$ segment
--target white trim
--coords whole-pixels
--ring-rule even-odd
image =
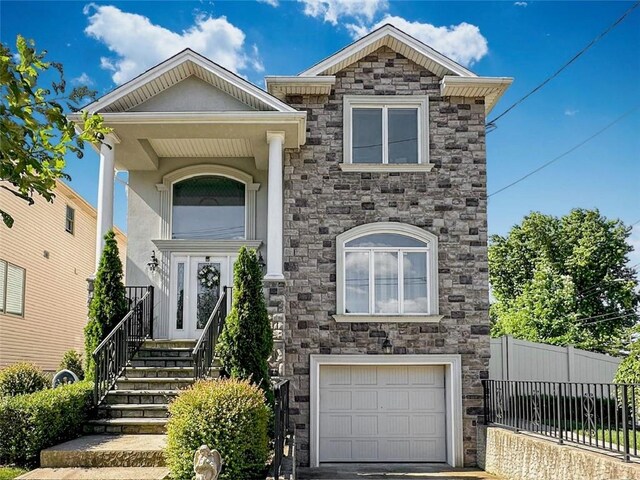
[[[407,318],[406,322],[416,322],[420,320],[410,320],[414,318],[436,318],[439,314],[439,286],[438,263],[438,237],[434,234],[413,225],[396,222],[376,222],[358,226],[344,232],[336,237],[336,314],[339,318],[346,317],[353,317],[356,323],[358,317],[376,317],[375,322],[386,322],[388,317],[390,322],[400,322],[395,318]],[[356,238],[375,233],[393,233],[417,239],[428,244],[427,253],[427,269],[429,296],[429,314],[408,314],[398,315],[363,313],[345,314],[345,243]],[[410,248],[401,248],[385,247],[384,251],[401,250],[410,251]],[[369,300],[374,301],[370,291]],[[437,320],[423,320],[427,322],[439,321]],[[374,260],[370,254],[370,263]],[[370,281],[370,290],[374,288]],[[370,307],[371,312],[375,311]],[[399,277],[399,282],[403,279]]]
[[[429,161],[429,97],[425,95],[395,96],[365,95],[344,95],[343,100],[343,160],[340,167],[346,166],[346,171],[429,171],[432,167]],[[388,164],[388,108],[417,108],[418,164]],[[383,150],[382,163],[352,163],[352,137],[353,133],[352,122],[352,112],[353,108],[367,108],[382,109],[382,144]]]
[[[336,81],[336,76],[303,77],[293,76],[265,76],[265,82],[267,91],[278,98],[288,95],[299,95],[303,94],[316,95],[329,95]]]
[[[395,355],[317,355],[311,354],[310,360],[310,467],[319,467],[319,411],[320,389],[320,366],[326,365],[445,365],[445,385],[447,432],[447,463],[454,467],[463,467],[463,419],[462,396],[462,356],[458,354]]]
[[[228,166],[213,164],[198,164],[175,170],[165,175],[161,184],[157,184],[156,187],[160,193],[160,212],[161,222],[160,239],[167,240],[172,239],[172,208],[173,184],[193,177],[209,175],[226,177],[245,184],[245,239],[250,240],[255,239],[256,231],[256,193],[261,185],[253,182],[253,178],[250,174]]]
[[[186,49],[176,55],[153,67],[139,76],[124,84],[83,108],[83,111],[96,112],[105,108],[110,104],[140,88],[147,83],[167,73],[182,64],[189,61],[201,67],[242,91],[254,97],[267,106],[281,112],[296,112],[293,108],[237,75],[221,67],[205,57],[198,54],[190,49]]]
[[[473,77],[477,75],[425,44],[395,27],[389,24],[388,23],[358,40],[299,74],[302,77],[317,76],[326,73],[333,73],[332,68],[348,59],[358,61],[349,58],[359,54],[369,46],[381,40],[385,46],[389,46],[391,40],[395,40],[414,50],[422,57],[436,63],[453,74],[468,77]]]
[[[485,98],[485,114],[488,114],[513,82],[513,78],[509,77],[460,77],[447,75],[441,79],[440,84],[441,95],[445,97],[455,96],[468,97],[481,97]]]
[[[189,240],[155,239],[151,240],[158,249],[163,252],[197,254],[203,253],[222,254],[237,253],[242,246],[254,249],[259,249],[262,244],[262,240]]]
[[[341,323],[438,323],[445,317],[442,315],[434,315],[412,314],[395,315],[383,314],[378,315],[374,314],[336,314],[332,316],[336,322]]]

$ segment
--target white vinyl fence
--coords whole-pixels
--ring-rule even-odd
[[[515,339],[509,336],[505,336],[495,339],[491,339],[491,354],[489,372],[489,378],[496,380],[518,380],[561,382],[607,383],[612,383],[616,370],[623,359],[603,354],[590,352],[570,347],[560,347]]]

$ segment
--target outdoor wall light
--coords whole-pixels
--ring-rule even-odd
[[[382,345],[382,350],[384,354],[392,354],[393,352],[393,346],[388,337],[387,335]]]
[[[266,263],[262,255],[262,252],[258,252],[258,263],[263,272],[265,271],[266,267]]]
[[[155,254],[155,250],[152,250],[151,260],[147,263],[147,267],[152,274],[155,273],[159,265],[159,262]]]

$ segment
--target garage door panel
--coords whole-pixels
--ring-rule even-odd
[[[446,434],[444,376],[444,368],[440,366],[342,366],[320,367],[320,412],[319,416],[320,452],[320,462],[394,461],[399,462],[446,462]]]

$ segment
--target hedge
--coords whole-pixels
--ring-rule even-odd
[[[37,466],[41,450],[80,436],[91,411],[93,386],[91,382],[80,382],[25,395],[0,398],[0,464],[12,464],[28,467]]]
[[[174,480],[191,480],[193,476],[193,459],[195,450],[204,444],[219,451],[225,463],[219,480],[245,480],[264,479],[269,451],[268,427],[271,419],[271,409],[266,405],[264,393],[261,388],[244,380],[226,379],[211,381],[201,381],[179,394],[169,407],[170,416],[167,428],[168,442],[166,452],[167,464]]]
[[[38,366],[30,363],[23,362],[10,365],[0,371],[0,397],[5,396],[14,396],[34,393],[47,388],[50,383],[49,379]]]

